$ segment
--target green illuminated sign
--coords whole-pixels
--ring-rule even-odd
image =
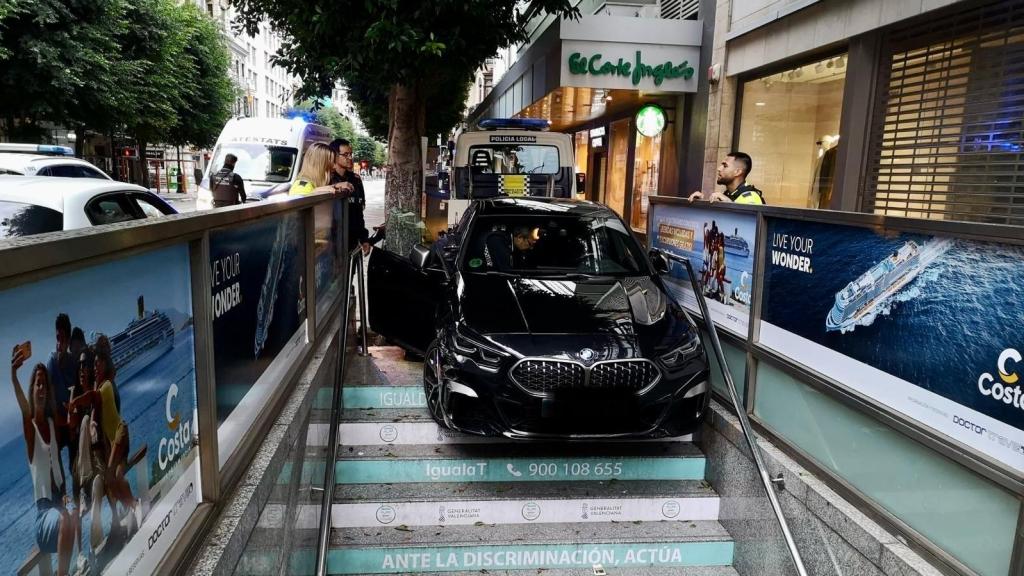
[[[676,65],[669,61],[652,66],[644,63],[642,57],[642,51],[635,51],[635,62],[630,62],[618,57],[616,63],[610,60],[602,61],[603,54],[595,54],[586,58],[578,52],[570,54],[568,62],[570,73],[580,75],[590,74],[594,76],[613,75],[631,78],[632,85],[638,86],[643,79],[647,77],[653,78],[654,86],[660,86],[665,79],[672,79],[681,78],[685,80],[691,79],[694,74],[694,68],[685,60]]]
[[[648,104],[641,108],[637,113],[635,119],[638,132],[644,136],[649,137],[653,137],[658,135],[664,130],[666,123],[666,118],[664,110],[660,106],[653,104]]]

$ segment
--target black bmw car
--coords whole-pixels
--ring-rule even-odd
[[[501,198],[474,202],[453,234],[430,250],[418,245],[408,259],[383,251],[375,251],[368,268],[370,327],[383,336],[424,355],[424,385],[431,415],[445,427],[470,433],[525,438],[569,438],[662,437],[686,434],[697,427],[706,412],[710,394],[707,357],[693,322],[668,294],[659,275],[669,265],[659,254],[647,255],[619,217],[601,204],[560,199]]]

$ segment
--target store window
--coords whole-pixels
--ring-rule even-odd
[[[631,223],[633,229],[640,232],[646,232],[647,216],[649,197],[658,193],[659,171],[662,140],[662,134],[651,137],[636,132],[636,147],[634,165]]]
[[[621,216],[624,215],[627,168],[627,156],[631,129],[630,119],[626,118],[610,124],[609,153],[609,174],[605,197],[602,202]]]
[[[766,202],[771,205],[794,207],[827,208],[831,199],[839,141],[841,109],[846,73],[846,55],[842,54],[778,73],[744,82],[743,89],[738,148],[752,157],[753,169],[747,180],[763,191]]]

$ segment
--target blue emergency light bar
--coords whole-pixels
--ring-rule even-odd
[[[39,145],[37,149],[40,154],[50,154],[70,156],[74,156],[74,151],[71,147],[52,145]]]
[[[478,121],[477,125],[480,129],[487,130],[503,129],[518,130],[547,130],[550,126],[550,120],[542,119],[523,118],[519,119],[513,118],[488,118]]]

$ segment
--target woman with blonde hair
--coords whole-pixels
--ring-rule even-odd
[[[317,141],[311,145],[304,154],[298,178],[293,182],[288,195],[299,196],[322,192],[339,192],[339,184],[329,185],[330,177],[336,163],[336,153],[326,144]]]

